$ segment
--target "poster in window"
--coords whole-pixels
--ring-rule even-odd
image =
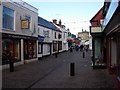
[[[29,20],[21,20],[21,28],[24,29],[29,29]]]

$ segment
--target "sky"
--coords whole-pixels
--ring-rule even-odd
[[[100,10],[104,3],[104,0],[75,0],[68,1],[68,0],[64,1],[66,0],[22,0],[37,8],[38,10],[38,15],[43,18],[49,21],[51,21],[56,18],[58,23],[61,18],[62,24],[66,26],[66,30],[67,29],[69,28],[70,32],[76,35],[77,33],[82,31],[82,29],[88,31],[89,31],[90,22],[89,22],[92,17]]]

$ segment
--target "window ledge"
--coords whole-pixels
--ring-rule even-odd
[[[15,32],[15,30],[10,29],[2,28],[3,31],[8,31]]]

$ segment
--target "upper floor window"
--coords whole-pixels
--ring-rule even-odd
[[[55,39],[57,39],[56,31],[54,37],[55,35]]]
[[[2,27],[5,29],[10,30],[14,30],[14,10],[11,9],[4,6],[3,7],[3,23]]]
[[[26,30],[30,30],[31,26],[31,17],[29,15],[25,15],[25,20],[28,20],[29,24],[29,26],[30,27],[26,28]]]
[[[30,23],[31,17],[27,15],[26,15],[25,18],[25,20],[29,20]]]

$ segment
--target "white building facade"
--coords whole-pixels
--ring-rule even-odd
[[[36,60],[37,60],[37,52],[38,54],[37,44],[38,40],[37,39],[37,30],[38,24],[37,26],[38,20],[38,9],[37,9],[34,7],[25,2],[22,1],[18,2],[14,2],[11,0],[6,1],[8,2],[1,2],[0,9],[0,27],[0,31],[2,34],[2,55],[4,55],[2,61],[3,67],[3,68],[8,66],[8,62],[4,57],[12,57],[14,59],[15,65],[22,64]]]
[[[51,55],[52,53],[52,48],[51,50],[52,46],[52,30],[53,28],[50,22],[40,17],[38,17],[38,58],[40,58],[44,56]]]

